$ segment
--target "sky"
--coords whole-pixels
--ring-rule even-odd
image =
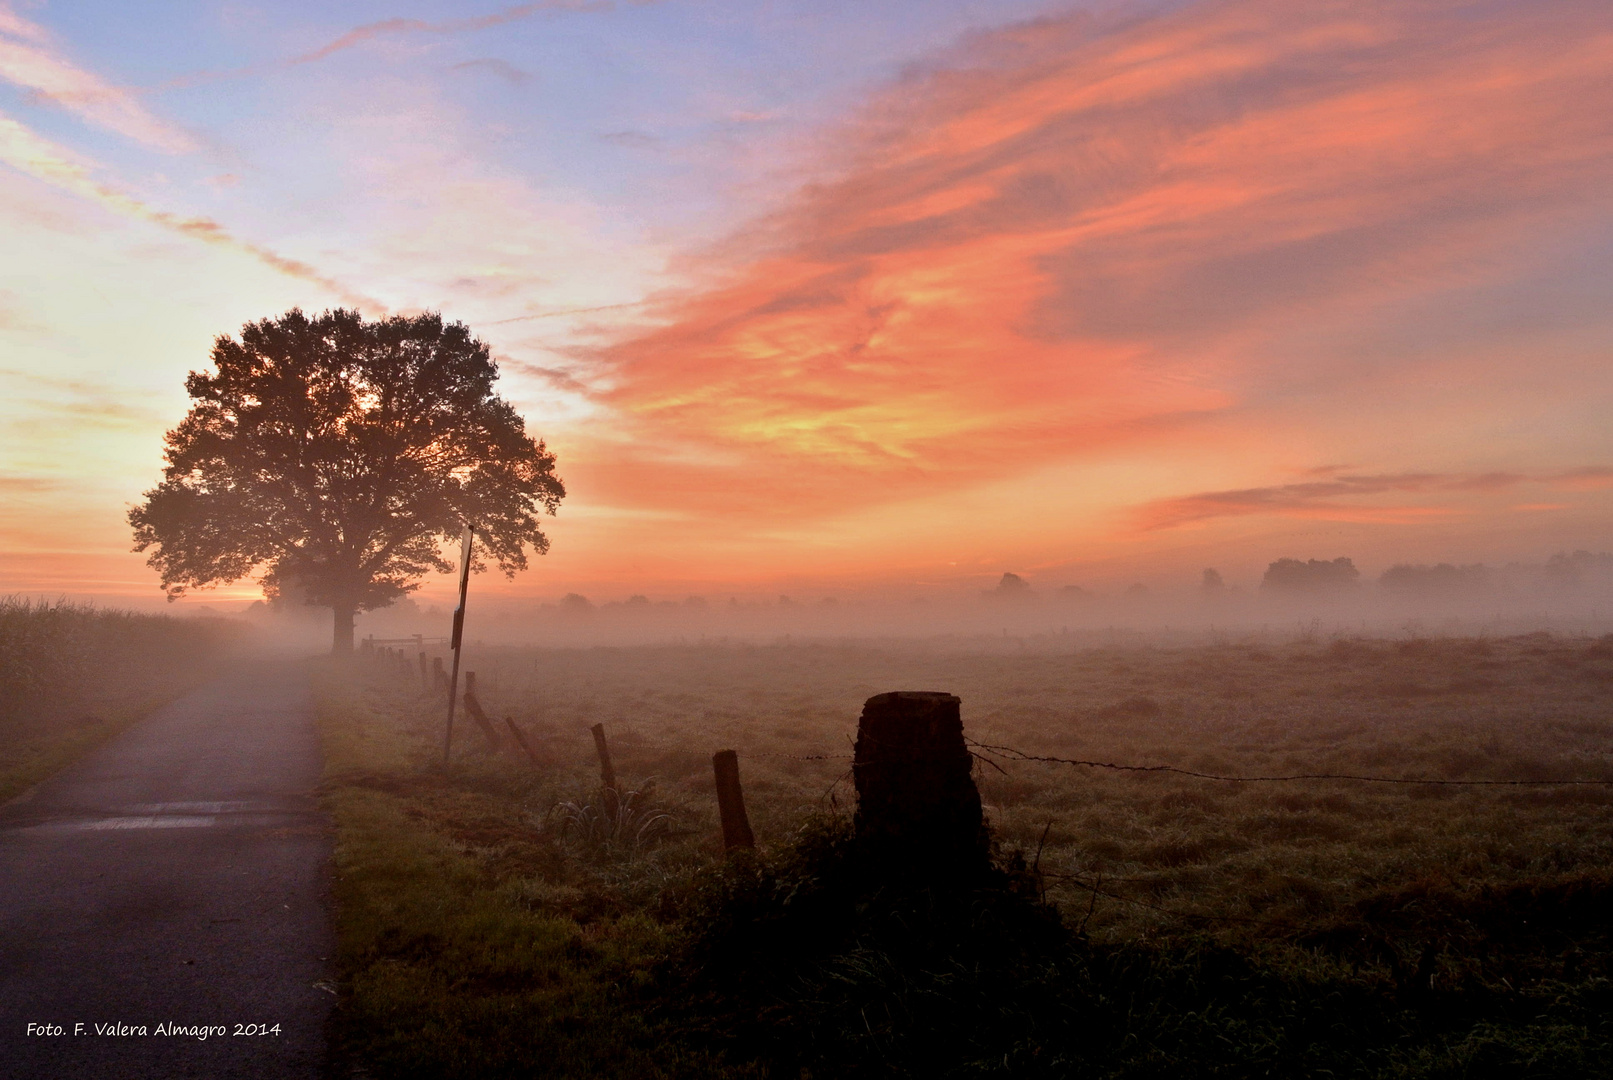
[[[355,307],[371,317],[433,309],[467,324],[500,360],[500,389],[555,452],[569,495],[548,527],[553,549],[516,580],[477,583],[504,599],[974,589],[1011,570],[1040,585],[1187,584],[1207,565],[1250,585],[1272,559],[1351,557],[1370,575],[1396,563],[1541,561],[1558,550],[1613,548],[1613,7],[1597,2],[1212,2],[551,0],[545,3],[0,3],[0,592],[158,603],[158,578],[133,551],[125,514],[160,477],[163,434],[185,414],[184,374],[205,367],[213,339],[293,308]],[[245,580],[184,603],[251,600],[258,587]]]

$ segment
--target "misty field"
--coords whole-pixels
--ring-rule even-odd
[[[1537,634],[1500,639],[1254,640],[1170,647],[1088,638],[467,651],[482,702],[494,719],[514,718],[544,763],[492,748],[461,712],[454,766],[440,767],[443,698],[423,693],[418,669],[399,660],[368,660],[322,689],[332,804],[338,814],[344,1046],[378,1075],[1157,1075],[1605,1075],[1613,1011],[1613,785],[1472,786],[1321,780],[1250,783],[1019,760],[1012,753],[1240,776],[1342,773],[1425,780],[1613,780],[1613,641]],[[811,882],[810,851],[831,849],[851,809],[850,743],[863,699],[893,689],[946,690],[961,697],[966,735],[984,746],[975,772],[1005,866],[1030,863],[1029,888],[1059,911],[1066,937],[1026,969],[901,967],[867,940],[780,976],[744,1002],[688,995],[690,954],[760,881],[772,897]],[[736,749],[760,857],[724,868],[711,775],[711,753]],[[604,814],[590,725],[604,723],[622,788],[640,792],[635,816]]]

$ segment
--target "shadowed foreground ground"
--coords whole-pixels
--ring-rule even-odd
[[[157,713],[0,811],[0,1073],[9,1078],[73,1076],[138,1077],[316,1077],[323,1057],[325,1019],[335,997],[325,988],[333,946],[325,900],[330,838],[315,798],[321,763],[304,669],[268,663],[211,683]],[[163,1025],[214,1027],[208,1036],[159,1034]],[[28,1035],[29,1023],[59,1025],[62,1035]],[[98,1034],[99,1026],[120,1024],[147,1034]],[[266,1025],[271,1034],[245,1034],[246,1025]]]

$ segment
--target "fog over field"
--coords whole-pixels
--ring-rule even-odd
[[[1057,648],[1061,638],[1091,641],[1150,640],[1207,641],[1235,637],[1353,636],[1376,637],[1502,635],[1539,630],[1592,635],[1613,630],[1613,555],[1580,551],[1557,554],[1533,564],[1398,564],[1372,579],[1332,560],[1279,560],[1261,581],[1229,582],[1209,568],[1197,582],[1068,584],[1007,572],[990,588],[914,586],[790,595],[728,592],[699,595],[568,595],[527,601],[477,596],[484,578],[472,577],[466,621],[468,639],[500,644],[601,645],[864,638],[959,638],[997,649],[989,638],[1010,638],[1016,648]],[[360,616],[357,634],[385,640],[445,637],[451,626],[451,608],[411,599]],[[211,610],[237,614],[277,638],[317,648],[329,638],[328,611],[287,602]]]

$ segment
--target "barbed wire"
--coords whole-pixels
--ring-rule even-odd
[[[1098,886],[1089,884],[1081,880],[1078,875],[1050,873],[1043,871],[1040,876],[1048,879],[1065,881],[1092,894],[1158,912],[1178,919],[1215,922],[1225,922],[1276,927],[1299,931],[1315,930],[1310,926],[1284,921],[1232,915],[1216,915],[1182,911],[1104,890]]]
[[[632,731],[616,733],[610,736],[610,745],[613,753],[625,755],[645,751],[707,757],[709,753],[688,744],[673,744],[644,739]],[[739,749],[740,758],[774,759],[808,761],[853,761],[853,755],[824,753],[794,754],[771,752],[750,752]],[[535,735],[537,739],[552,740],[565,739],[566,735],[556,734]],[[580,738],[573,741],[581,742]]]
[[[1454,787],[1494,787],[1613,786],[1613,779],[1587,778],[1540,779],[1456,779],[1413,777],[1392,777],[1336,772],[1318,772],[1263,775],[1238,775],[1220,774],[1163,764],[1139,765],[1036,754],[1012,746],[985,743],[965,738],[974,758],[1004,773],[1001,764],[990,759],[992,754],[1009,760],[1138,773],[1166,773],[1225,783],[1244,783],[1334,781],[1395,785]],[[700,755],[704,753],[685,745],[673,745],[645,740],[630,731],[617,736],[616,746],[621,750],[652,750]],[[793,754],[774,752],[745,752],[743,758],[808,761],[855,761],[853,754]]]
[[[1578,785],[1613,786],[1613,779],[1478,780],[1389,777],[1343,773],[1308,773],[1281,775],[1238,776],[1209,773],[1168,765],[1134,765],[1033,754],[1008,746],[982,743],[966,739],[966,743],[978,750],[1015,760],[1076,766],[1118,771],[1149,773],[1169,773],[1216,781],[1238,783],[1334,780],[1387,784],[1451,786],[1553,786]]]

